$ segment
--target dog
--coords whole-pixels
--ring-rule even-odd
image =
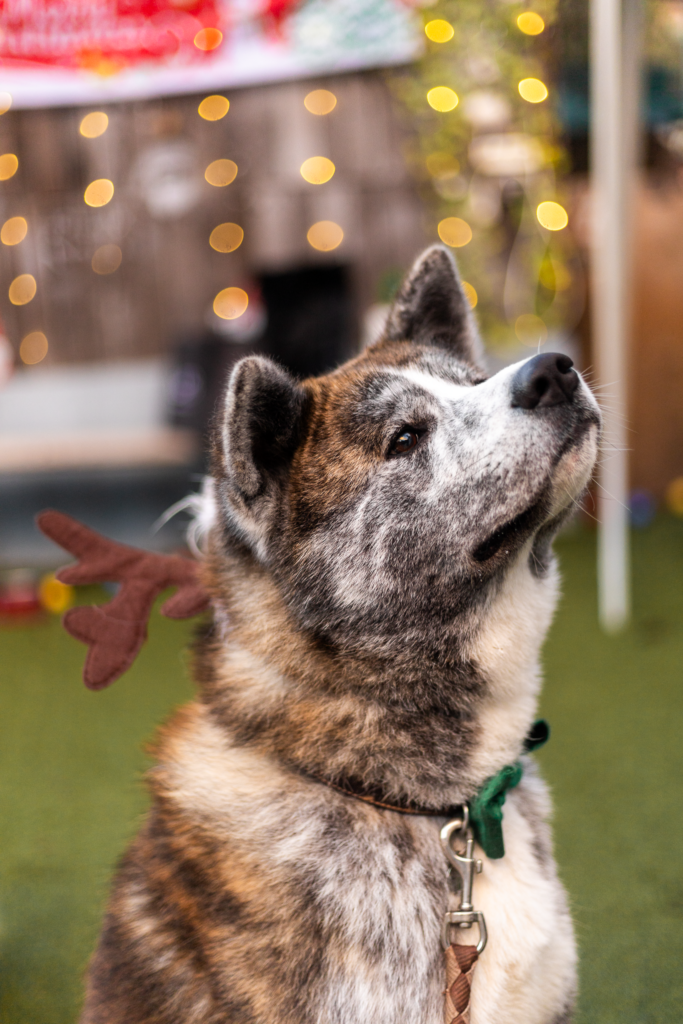
[[[269,359],[249,356],[234,366],[215,426],[211,478],[200,517],[205,536],[204,578],[214,613],[194,644],[196,698],[159,731],[149,781],[152,808],[117,871],[99,943],[89,968],[82,1024],[440,1024],[444,1013],[443,920],[459,904],[440,837],[447,807],[465,806],[503,766],[521,761],[522,780],[507,793],[503,823],[505,856],[489,857],[480,847],[472,900],[487,922],[488,941],[471,980],[470,1024],[565,1024],[571,1020],[576,988],[576,956],[571,919],[552,856],[547,790],[522,746],[534,719],[540,684],[539,653],[559,591],[551,540],[589,483],[601,431],[598,405],[566,355],[542,354],[487,377],[475,323],[450,251],[435,245],[418,258],[396,297],[381,340],[328,375],[299,382]],[[452,929],[455,944],[469,942],[467,930]]]

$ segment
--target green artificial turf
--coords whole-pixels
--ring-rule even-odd
[[[683,521],[662,519],[634,537],[634,623],[618,639],[603,636],[596,625],[594,535],[578,528],[558,544],[566,591],[545,652],[546,686],[542,709],[553,725],[552,741],[537,755],[554,792],[556,846],[561,873],[570,891],[581,949],[581,1001],[577,1024],[672,1024],[681,1019],[683,1003],[683,845],[680,822],[683,793],[683,738],[681,732],[683,641]],[[77,1020],[82,973],[95,942],[111,869],[137,825],[146,800],[140,777],[147,762],[142,747],[157,723],[191,694],[183,649],[191,627],[154,616],[148,645],[129,674],[103,693],[88,693],[79,682],[84,648],[64,634],[57,622],[0,630],[0,1014],[1,1024],[73,1024]]]

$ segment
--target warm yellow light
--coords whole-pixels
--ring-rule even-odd
[[[459,173],[460,167],[459,161],[448,153],[440,151],[431,153],[427,156],[425,161],[429,174],[437,180],[441,180],[453,177]]]
[[[55,614],[61,614],[69,608],[74,602],[75,592],[73,587],[60,582],[53,573],[49,573],[41,578],[38,590],[38,594],[41,605],[49,612]]]
[[[312,225],[307,232],[307,239],[310,245],[314,248],[321,251],[330,251],[336,249],[342,242],[344,235],[342,228],[334,222],[330,221],[320,221]]]
[[[0,240],[4,244],[9,246],[18,244],[26,237],[28,226],[27,221],[21,216],[11,218],[4,223],[0,232]]]
[[[470,242],[472,238],[472,231],[468,223],[459,217],[449,217],[444,219],[439,223],[437,228],[440,239],[446,244],[452,247],[460,247],[464,246]]]
[[[80,134],[85,137],[91,139],[101,136],[107,129],[109,121],[108,115],[103,112],[96,111],[88,114],[81,120],[79,128]]]
[[[214,300],[213,307],[214,311],[219,318],[230,320],[239,318],[246,310],[248,306],[249,300],[248,294],[242,289],[237,287],[229,287],[218,293]]]
[[[212,95],[207,97],[199,104],[198,111],[199,115],[204,119],[210,121],[215,121],[221,119],[227,114],[230,105],[229,101],[226,97],[219,95]]]
[[[0,155],[0,181],[8,180],[10,178],[15,174],[18,168],[18,159],[15,154],[8,153],[6,154]]]
[[[444,43],[450,41],[454,35],[454,30],[451,24],[445,20],[441,19],[435,19],[428,22],[425,26],[425,33],[430,40],[437,43]]]
[[[48,342],[44,333],[40,331],[34,331],[25,336],[21,343],[19,353],[23,362],[28,365],[33,365],[42,361],[48,353]]]
[[[335,166],[333,162],[327,158],[320,156],[316,156],[307,159],[300,167],[300,172],[303,178],[308,182],[314,184],[320,184],[325,183],[331,179],[335,172]]]
[[[122,260],[122,252],[119,246],[114,244],[106,244],[99,247],[94,253],[91,261],[91,265],[94,272],[100,275],[107,275],[116,271],[120,265]]]
[[[212,51],[219,47],[223,39],[223,34],[216,27],[207,27],[198,31],[194,38],[194,45],[199,49],[203,51]]]
[[[548,95],[548,90],[544,83],[538,79],[534,78],[527,78],[522,80],[518,84],[518,91],[522,98],[528,102],[533,103],[539,103],[545,100]]]
[[[543,262],[540,268],[539,275],[539,279],[542,285],[551,291],[560,292],[567,290],[570,286],[572,282],[572,276],[566,265],[556,260],[552,260],[548,259]]]
[[[680,476],[673,479],[667,487],[665,496],[667,505],[670,511],[676,516],[683,517],[683,477]]]
[[[533,36],[537,35],[543,32],[545,28],[545,23],[542,17],[536,13],[531,11],[527,11],[520,14],[517,18],[517,27],[525,34]]]
[[[531,314],[523,314],[517,318],[515,325],[515,333],[520,342],[530,347],[536,347],[543,344],[547,339],[548,335],[547,328],[543,320],[538,316]]]
[[[546,201],[538,205],[536,212],[537,218],[540,224],[545,228],[552,231],[558,231],[564,229],[568,223],[568,215],[564,207],[558,203],[550,201]]]
[[[478,301],[478,296],[474,287],[468,281],[461,281],[462,288],[469,304],[471,308],[475,308]]]
[[[228,186],[236,178],[238,171],[237,163],[229,159],[218,159],[208,165],[205,172],[205,180],[212,185],[218,187]]]
[[[12,104],[12,97],[10,93],[4,91],[0,93],[0,115],[1,115],[8,111]]]
[[[226,253],[234,251],[241,245],[244,237],[244,231],[238,224],[227,222],[219,225],[211,232],[209,241],[212,248],[219,252]]]
[[[307,94],[304,100],[304,104],[307,110],[313,114],[321,116],[330,113],[335,107],[337,103],[337,98],[331,91],[324,89],[318,89]]]
[[[88,185],[85,191],[84,196],[85,203],[92,207],[100,207],[109,203],[114,194],[114,184],[108,179],[97,179]]]
[[[427,94],[427,101],[432,108],[440,112],[447,112],[455,109],[459,101],[456,93],[448,87],[440,86],[429,90]]]
[[[13,305],[22,305],[26,304],[32,300],[36,294],[37,286],[35,279],[31,274],[21,274],[13,280],[9,288],[9,298]]]

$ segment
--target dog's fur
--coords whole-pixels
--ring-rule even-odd
[[[436,809],[471,799],[485,779],[519,757],[534,714],[540,682],[538,656],[556,601],[557,575],[549,543],[588,481],[596,454],[600,413],[583,381],[569,402],[537,410],[512,407],[510,387],[519,364],[488,378],[478,366],[480,343],[449,252],[434,246],[418,260],[393,306],[383,340],[337,371],[299,384],[269,360],[251,357],[235,366],[216,431],[205,578],[213,598],[214,620],[196,646],[198,698],[161,731],[150,779],[152,806],[142,830],[123,859],[89,977],[83,1024],[440,1024],[445,980],[439,927],[450,900],[438,818],[404,816],[363,804],[315,780],[359,780],[393,798]],[[508,794],[504,820],[505,858],[485,861],[474,887],[474,904],[486,914],[490,938],[474,976],[471,1024],[558,1024],[569,1020],[575,991],[575,955],[571,921],[551,853],[546,789],[527,757],[522,783]],[[420,441],[406,454],[392,454],[396,436],[411,427]]]

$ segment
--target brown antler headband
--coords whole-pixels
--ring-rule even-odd
[[[109,540],[68,515],[54,510],[48,510],[38,514],[36,522],[43,533],[78,559],[78,563],[59,570],[57,578],[66,584],[121,583],[120,589],[113,599],[104,605],[72,608],[64,617],[64,626],[71,635],[90,646],[83,672],[84,685],[94,690],[104,688],[120,676],[131,666],[147,636],[147,624],[155,598],[168,587],[176,586],[178,591],[161,606],[161,614],[176,619],[193,617],[208,607],[210,598],[199,580],[199,564],[190,558],[147,552]]]

